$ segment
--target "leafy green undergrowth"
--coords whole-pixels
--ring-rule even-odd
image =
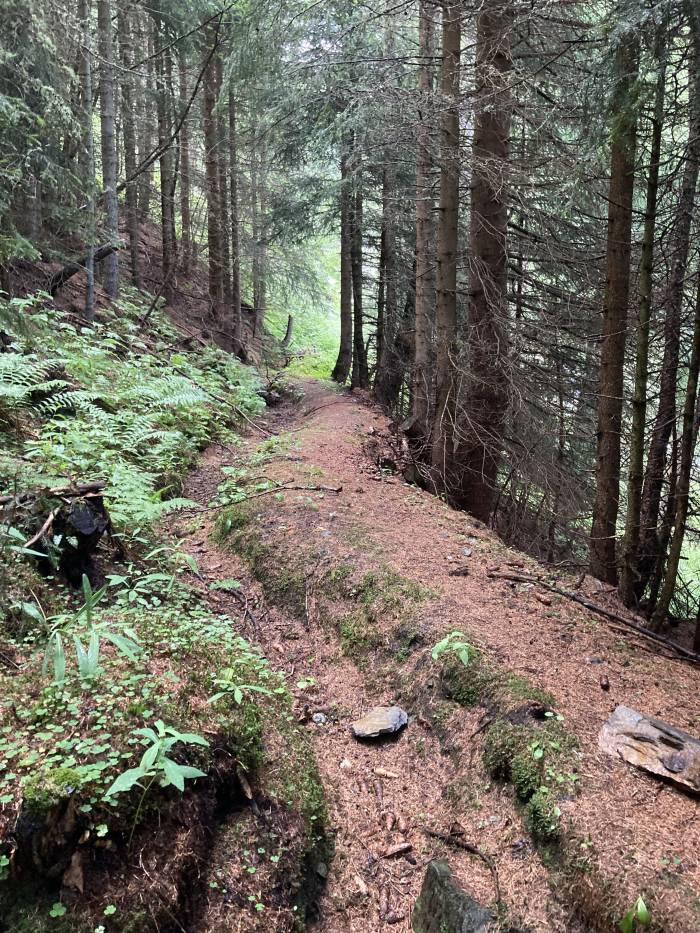
[[[211,610],[185,576],[198,567],[156,523],[169,511],[196,505],[179,498],[185,473],[205,444],[215,440],[236,444],[239,412],[254,416],[261,408],[257,375],[220,350],[202,347],[193,353],[173,349],[182,339],[159,311],[143,329],[138,321],[146,306],[134,293],[107,310],[93,328],[60,314],[45,298],[3,304],[3,321],[16,316],[12,352],[0,355],[0,496],[5,496],[0,528],[0,906],[11,929],[148,930],[194,901],[215,828],[247,788],[271,768],[267,750],[273,735],[292,734],[295,723],[283,675],[272,671],[264,657],[237,633],[235,619]],[[302,862],[323,836],[324,807],[303,737],[295,734],[299,755],[290,755],[299,785],[265,786],[266,797],[295,826],[289,851]],[[93,482],[106,484],[99,493],[112,521],[87,563],[80,593],[64,582],[62,560],[81,543],[60,532],[57,517],[77,499],[53,491]],[[144,900],[144,865],[135,861],[136,852],[158,873],[160,889]]]

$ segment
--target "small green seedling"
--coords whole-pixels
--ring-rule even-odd
[[[640,895],[633,906],[623,917],[618,925],[621,933],[633,933],[640,926],[647,926],[651,921],[651,914],[643,899]]]
[[[158,720],[154,724],[155,728],[140,728],[133,731],[133,735],[145,738],[151,743],[146,749],[138,766],[127,770],[117,777],[106,793],[107,798],[129,791],[136,785],[144,788],[144,794],[154,781],[158,780],[161,787],[173,786],[183,793],[185,780],[206,776],[204,772],[196,768],[180,764],[168,755],[177,743],[208,746],[209,742],[201,736],[191,733],[181,733],[175,729],[164,724],[162,720]],[[141,781],[147,781],[145,788]]]
[[[465,635],[460,631],[453,631],[438,642],[433,648],[431,652],[431,656],[433,660],[437,660],[444,652],[449,651],[455,655],[463,665],[468,666],[474,650],[472,645],[466,641]]]

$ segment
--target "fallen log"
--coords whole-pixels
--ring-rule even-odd
[[[88,259],[88,255],[86,255],[66,265],[52,276],[49,282],[48,289],[51,297],[55,297],[58,291],[64,286],[67,281],[87,266]],[[93,257],[93,262],[98,263],[119,250],[120,246],[116,244],[106,244],[94,250]]]
[[[598,743],[601,750],[611,755],[619,757],[633,765],[700,794],[700,740],[654,717],[647,717],[642,714],[619,704],[600,731]]]
[[[22,503],[43,497],[78,498],[94,493],[100,492],[106,488],[107,483],[103,481],[95,481],[85,484],[48,488],[38,488],[13,494],[0,496],[0,508],[10,503]]]
[[[640,636],[664,647],[691,663],[700,664],[700,654],[685,648],[680,645],[625,617],[613,612],[583,596],[550,583],[541,577],[500,571],[488,571],[487,576],[492,579],[500,579],[515,582],[537,585],[577,603],[590,611],[603,617],[611,623],[631,630]]]

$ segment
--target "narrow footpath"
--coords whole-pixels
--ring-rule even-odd
[[[700,825],[696,800],[598,751],[597,738],[602,724],[620,702],[697,734],[700,670],[652,652],[576,604],[538,588],[488,576],[495,571],[538,572],[537,564],[464,515],[377,465],[389,422],[368,400],[312,380],[300,382],[301,401],[287,402],[267,414],[267,456],[260,458],[261,435],[251,432],[239,448],[210,447],[184,493],[204,506],[213,499],[226,467],[247,465],[257,453],[254,472],[281,483],[330,489],[292,489],[248,503],[260,509],[257,526],[267,548],[265,560],[285,563],[289,554],[305,556],[305,597],[299,613],[267,594],[241,557],[212,539],[218,510],[203,512],[198,527],[179,519],[182,544],[196,559],[204,582],[239,578],[251,610],[244,635],[262,648],[274,666],[285,671],[296,698],[295,714],[310,734],[321,773],[335,839],[335,855],[327,869],[327,882],[315,928],[327,933],[411,930],[411,912],[429,859],[447,857],[459,882],[482,904],[495,904],[497,883],[507,919],[503,929],[537,931],[614,930],[613,921],[642,894],[650,899],[654,929],[691,933],[698,929],[700,878]],[[434,678],[430,649],[452,631],[460,631],[491,662],[552,694],[566,728],[577,737],[577,792],[560,800],[566,870],[542,858],[526,830],[511,787],[490,779],[482,765],[484,706],[456,706],[438,724],[429,715]],[[331,625],[317,604],[314,580],[330,568],[359,580],[381,571],[412,582],[420,594],[407,636],[397,639],[396,618],[376,618],[372,634]],[[373,706],[395,703],[407,709],[411,720],[396,741],[361,745],[350,733],[349,724]],[[486,854],[487,860],[427,834],[425,829],[454,833]],[[208,592],[208,598],[225,610],[241,603],[223,590]],[[613,599],[610,593],[585,589],[593,583],[585,580],[580,591],[596,599]]]

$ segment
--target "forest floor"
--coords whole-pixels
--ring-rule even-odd
[[[292,489],[251,501],[256,531],[266,546],[253,574],[233,548],[216,542],[217,509],[203,512],[199,520],[173,519],[174,529],[197,562],[203,582],[238,578],[254,612],[245,636],[262,647],[272,664],[298,677],[295,713],[308,730],[324,784],[335,847],[316,928],[331,933],[410,928],[411,909],[419,893],[426,863],[435,856],[447,857],[460,883],[484,904],[495,903],[494,877],[484,860],[425,834],[424,828],[447,832],[458,823],[465,839],[492,857],[509,928],[536,931],[610,930],[641,894],[651,907],[653,929],[690,933],[700,927],[700,823],[696,800],[598,751],[598,731],[618,702],[697,732],[700,670],[651,652],[567,599],[530,586],[489,577],[494,570],[538,571],[538,565],[465,515],[377,467],[376,456],[389,432],[388,420],[365,398],[309,380],[298,383],[304,397],[269,411],[265,425],[277,439],[264,442],[267,455],[257,471],[269,479],[298,486],[342,487],[341,491]],[[566,730],[577,738],[576,791],[560,797],[562,835],[556,846],[538,847],[527,833],[511,787],[491,779],[482,766],[484,706],[444,705],[437,699],[439,673],[430,648],[457,629],[490,661],[552,694]],[[362,616],[372,632],[330,623],[319,593],[329,567],[356,580],[386,572],[419,587],[408,624],[390,611]],[[249,465],[262,439],[251,434],[238,449],[210,447],[189,480],[185,495],[204,504],[212,500],[225,467]],[[396,741],[361,745],[350,733],[349,724],[374,705],[402,704],[412,717]],[[278,596],[280,572],[288,563],[290,579],[300,560],[303,568],[302,606],[291,612],[285,599],[263,594],[266,571],[276,574]],[[231,594],[207,589],[207,599],[226,610]],[[605,602],[613,595],[584,581],[581,591]]]

